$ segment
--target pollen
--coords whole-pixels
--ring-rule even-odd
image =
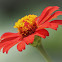
[[[18,31],[22,34],[27,35],[28,32],[31,33],[32,30],[32,33],[36,26],[35,17],[36,19],[37,15],[30,15],[32,14],[28,15],[27,17],[27,15],[20,19],[16,22],[14,28],[18,28]],[[29,32],[29,31],[30,31],[31,32]]]

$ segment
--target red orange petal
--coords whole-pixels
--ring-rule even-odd
[[[40,25],[38,29],[36,30],[39,30],[43,28],[50,28],[56,30],[57,30],[58,26],[58,25],[62,25],[62,20],[54,20],[50,22],[45,22],[44,24]]]
[[[18,51],[21,51],[25,49],[25,42],[23,41],[21,41],[17,46]]]
[[[36,35],[32,34],[28,36],[23,39],[23,42],[24,40],[27,45],[30,43],[33,43],[34,39],[34,36]]]
[[[56,23],[51,23],[49,27],[47,27],[52,29],[57,30],[58,26]]]
[[[46,38],[46,36],[44,35],[42,35],[38,33],[36,33],[36,35],[42,37],[42,38]]]
[[[47,11],[46,12],[43,18],[40,17],[39,19],[41,19],[39,23],[40,24],[46,21],[49,17],[54,11],[59,9],[59,7],[58,6],[54,6],[52,7]]]
[[[53,23],[47,22],[45,23],[38,27],[40,28],[36,29],[39,30],[45,28],[50,28],[56,30],[57,30],[58,26],[56,23]]]
[[[55,23],[59,25],[62,25],[62,20],[54,20],[49,23]]]
[[[57,16],[62,15],[62,11],[57,11],[49,17],[45,22],[49,21],[54,18],[57,18]]]
[[[35,34],[43,38],[46,38],[46,36],[49,36],[49,32],[45,29],[41,29],[39,30],[38,30],[34,33],[37,33]]]
[[[43,10],[41,14],[38,18],[39,18],[38,23],[40,23],[42,19],[45,15],[48,10],[52,8],[52,6],[49,6],[47,7]]]
[[[6,39],[1,40],[0,45],[0,50],[6,45],[11,43],[13,41],[19,37],[15,37],[17,38],[7,38],[9,39],[8,41],[6,37]]]
[[[57,30],[58,26],[58,25],[62,25],[62,20],[54,20],[50,22],[50,24],[49,28],[51,28],[55,30]]]
[[[2,38],[6,38],[18,36],[20,35],[17,33],[5,32],[7,33],[5,33],[1,36],[1,40]]]
[[[13,40],[7,44],[3,47],[3,54],[4,52],[8,53],[9,49],[22,40],[19,39],[21,38],[20,37],[16,38],[15,40]]]
[[[39,28],[36,29],[36,31],[41,29],[48,28],[50,26],[50,22],[46,22],[41,25],[37,27]]]
[[[8,41],[15,40],[18,36],[14,37],[12,37],[6,38],[2,40],[1,41],[0,43],[7,42]]]

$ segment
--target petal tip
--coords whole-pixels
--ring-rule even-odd
[[[8,54],[8,52],[5,53]]]
[[[1,38],[0,36],[0,40],[1,42]]]

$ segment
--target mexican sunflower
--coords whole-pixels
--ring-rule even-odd
[[[62,25],[62,20],[56,20],[50,21],[53,19],[58,17],[56,16],[62,15],[62,11],[57,11],[56,10],[59,10],[59,7],[57,6],[49,6],[45,8],[42,12],[40,16],[34,15],[33,14],[31,15],[32,14],[27,15],[20,19],[16,22],[14,28],[17,28],[18,32],[16,33],[7,32],[3,34],[0,38],[0,51],[3,47],[3,54],[4,52],[8,53],[9,49],[15,45],[16,43],[17,45],[18,52],[19,51],[21,51],[25,49],[26,45],[27,43],[27,45],[31,43],[31,45],[34,41],[34,39],[35,35],[39,36],[43,38],[46,38],[46,36],[49,36],[49,32],[44,28],[50,28],[56,30],[57,30],[58,26],[58,25]],[[53,12],[55,11],[56,11],[57,12]]]

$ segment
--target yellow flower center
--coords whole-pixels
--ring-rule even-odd
[[[37,27],[35,20],[35,18],[38,16],[34,15],[29,15],[27,16],[26,14],[26,16],[18,20],[15,24],[14,28],[18,28],[19,33],[24,35],[27,36],[27,35],[33,33],[31,32],[35,32],[34,31]]]

